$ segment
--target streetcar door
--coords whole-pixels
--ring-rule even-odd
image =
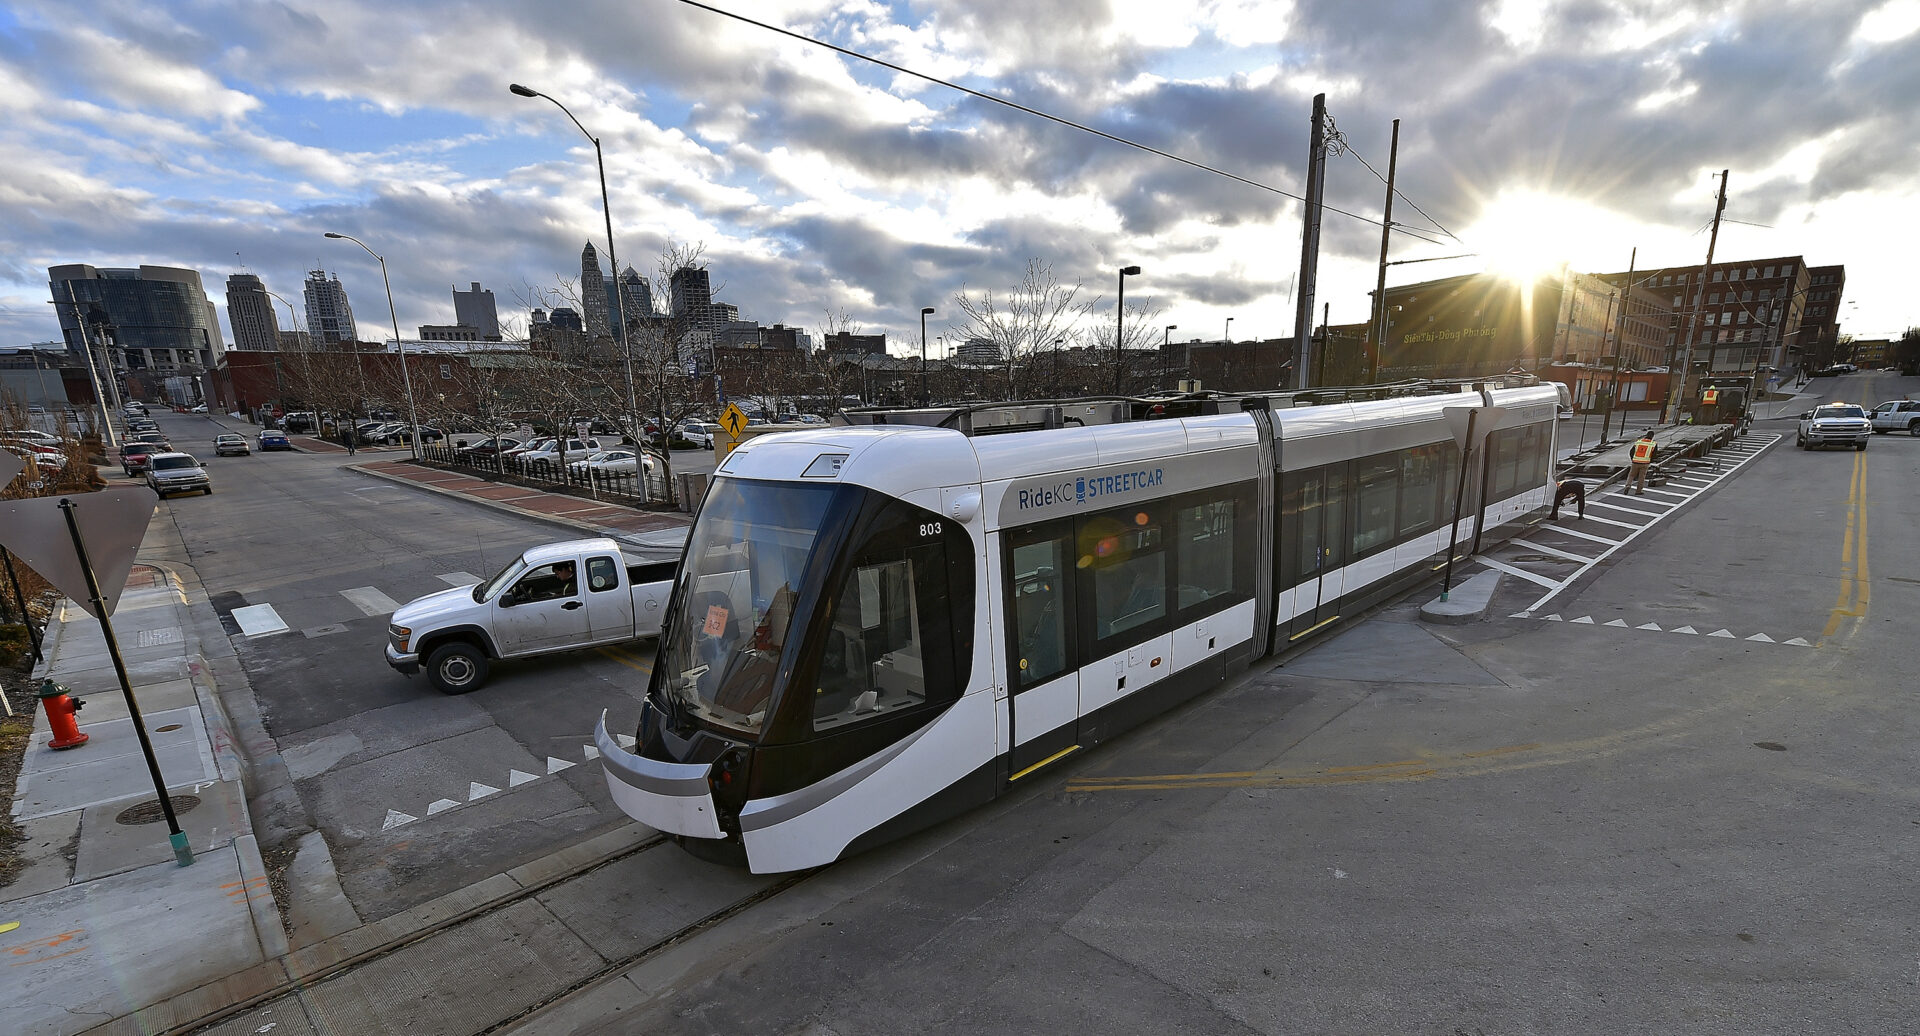
[[[1289,636],[1300,636],[1336,616],[1342,589],[1342,571],[1347,551],[1347,473],[1345,464],[1336,464],[1302,474],[1295,518],[1299,524],[1298,557],[1299,583],[1294,598],[1294,616],[1289,629]]]
[[[1064,519],[1004,532],[1008,684],[1012,749],[1008,774],[1013,776],[1076,746],[1079,709],[1079,668],[1075,639],[1074,545],[1072,520]]]

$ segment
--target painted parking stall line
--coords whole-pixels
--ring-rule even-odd
[[[1546,592],[1512,618],[1531,618],[1564,590],[1648,530],[1679,511],[1680,507],[1736,472],[1785,437],[1779,434],[1756,435],[1748,432],[1702,458],[1714,466],[1714,474],[1688,473],[1666,478],[1662,489],[1648,489],[1659,496],[1634,495],[1632,507],[1613,502],[1627,495],[1619,489],[1586,500],[1587,513],[1582,517],[1564,516],[1559,523],[1542,522],[1526,534],[1473,559],[1487,568],[1508,574],[1544,588]],[[1754,642],[1809,646],[1803,638],[1776,639],[1764,633],[1743,638]],[[1719,630],[1703,634],[1688,628],[1681,635],[1736,637],[1731,631]],[[1617,538],[1575,527],[1583,525],[1604,532],[1619,528],[1625,533]],[[1592,618],[1565,620],[1556,615],[1553,620],[1589,624]]]

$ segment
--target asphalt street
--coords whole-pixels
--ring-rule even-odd
[[[1908,1033],[1920,994],[1913,947],[1920,908],[1920,756],[1914,749],[1912,614],[1920,604],[1919,437],[1876,436],[1867,451],[1795,451],[1789,420],[1759,422],[1786,437],[1567,591],[1552,619],[1504,615],[1464,628],[1419,625],[1420,594],[1097,750],[1076,755],[1008,798],[918,836],[828,868],[799,886],[526,1020],[515,1032],[1547,1032]],[[1870,403],[1920,389],[1915,380],[1863,374],[1813,384],[1824,397]]]
[[[444,498],[348,470],[345,454],[267,453],[225,458],[210,455],[215,424],[204,416],[155,413],[176,447],[200,456],[214,480],[215,494],[172,497],[158,520],[173,520],[240,657],[311,823],[324,835],[345,892],[363,921],[381,918],[624,824],[606,794],[604,780],[587,753],[599,711],[609,709],[621,730],[636,724],[652,643],[499,665],[490,684],[461,698],[441,695],[421,675],[410,679],[389,669],[382,654],[388,615],[395,604],[501,568],[524,547],[573,535],[556,526]],[[231,617],[235,609],[268,604],[287,630],[249,637]]]

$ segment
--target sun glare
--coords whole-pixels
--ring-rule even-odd
[[[1524,284],[1556,273],[1594,243],[1610,237],[1610,220],[1601,209],[1572,199],[1536,191],[1503,191],[1488,202],[1479,219],[1461,235],[1483,259],[1488,271]]]

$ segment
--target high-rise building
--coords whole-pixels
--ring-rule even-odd
[[[484,290],[478,282],[471,282],[471,290],[464,292],[457,289],[452,290],[455,314],[455,324],[475,328],[483,341],[502,341],[494,295],[490,290]]]
[[[606,280],[598,263],[596,250],[589,241],[582,251],[580,293],[584,313],[585,329],[590,340],[609,336],[611,331]]]
[[[655,312],[650,282],[629,265],[621,276],[626,296],[625,303],[629,321],[638,321],[653,317]]]
[[[67,348],[77,356],[89,346],[108,348],[114,368],[163,374],[194,367],[213,368],[226,350],[215,307],[206,297],[200,275],[194,270],[144,265],[134,269],[97,268],[83,263],[49,267],[50,289]]]
[[[346,291],[336,276],[329,279],[321,269],[309,272],[305,282],[304,297],[309,334],[321,345],[357,341],[358,337]]]
[[[669,281],[669,312],[683,333],[713,330],[713,317],[709,275],[707,270],[690,267],[682,267],[671,274]]]
[[[234,337],[233,349],[247,351],[277,351],[279,343],[277,318],[272,303],[258,275],[237,273],[229,276],[227,283],[227,302],[229,323]]]

